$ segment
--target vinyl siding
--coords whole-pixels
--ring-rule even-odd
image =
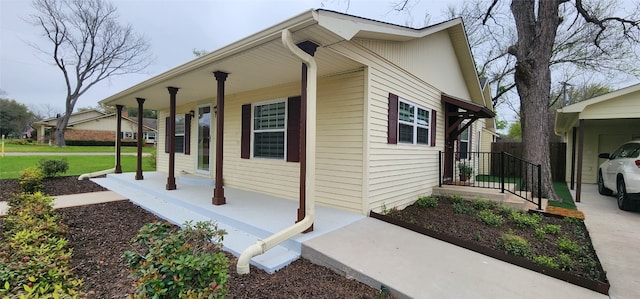
[[[640,90],[639,92],[631,93],[623,95],[617,98],[591,105],[586,107],[580,114],[580,119],[603,119],[636,118],[640,118]]]
[[[102,118],[81,123],[73,125],[73,129],[78,130],[84,130],[107,131],[111,131],[115,132],[117,127],[117,118],[115,115],[107,118]],[[122,121],[122,132],[137,132],[137,123],[128,120],[123,118]],[[148,131],[148,129],[145,130]]]
[[[443,147],[443,117],[441,101],[441,91],[358,45],[339,44],[332,46],[332,49],[357,61],[369,64],[368,73],[368,103],[366,112],[369,116],[367,126],[368,137],[366,170],[368,169],[366,186],[367,196],[363,210],[372,210],[379,211],[384,207],[388,208],[397,207],[401,208],[412,203],[421,195],[430,195],[433,187],[438,184],[438,151]],[[435,109],[437,113],[437,124],[436,146],[397,144],[387,144],[388,96],[390,92],[396,94],[402,98],[428,109]]]
[[[403,42],[364,39],[360,39],[356,42],[367,48],[401,68],[408,71],[442,91],[448,94],[465,99],[470,99],[470,95],[467,89],[461,69],[458,66],[458,61],[448,31],[444,30],[420,39]]]

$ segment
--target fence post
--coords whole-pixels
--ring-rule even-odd
[[[438,158],[439,164],[439,170],[438,174],[439,178],[439,187],[442,187],[442,175],[443,177],[442,170],[442,151],[439,151],[439,160]]]
[[[504,193],[505,186],[504,171],[504,151],[501,151],[500,154],[500,171],[501,189],[501,193]]]
[[[542,191],[541,184],[541,165],[539,164],[537,165],[538,175],[538,210],[541,210],[541,189]]]

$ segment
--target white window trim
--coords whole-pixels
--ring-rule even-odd
[[[254,159],[277,160],[277,161],[281,160],[286,161],[287,159],[287,137],[288,109],[288,98],[278,98],[275,99],[253,103],[251,107],[251,133],[250,156]],[[284,132],[283,154],[283,158],[267,157],[256,157],[254,151],[255,146],[254,142],[255,136],[256,131],[254,122],[255,118],[255,107],[258,106],[278,103],[280,102],[284,102],[285,111],[284,120],[284,129],[273,129],[259,130],[256,132]]]
[[[198,161],[200,153],[198,141],[200,133],[200,127],[198,122],[200,114],[200,108],[205,107],[209,107],[210,121],[210,134],[213,135],[214,133],[214,116],[213,104],[201,104],[196,106],[196,114],[194,118],[196,123],[195,137],[196,143],[196,152],[194,162],[195,168],[195,172],[201,174],[210,175],[212,172],[212,167],[216,156],[212,155],[214,148],[211,141],[215,136],[209,136],[209,171],[202,170],[198,168]]]
[[[429,109],[414,103],[403,98],[399,97],[398,100],[398,143],[403,144],[409,144],[425,146],[431,146],[431,121],[432,113],[431,109]],[[400,119],[400,104],[403,103],[413,106],[415,110],[413,122],[404,121]],[[400,124],[403,124],[412,126],[413,132],[413,142],[411,143],[404,141],[400,141],[400,136],[399,132],[400,128]],[[418,132],[418,127],[423,128],[428,130],[427,143],[418,143],[417,141],[418,137],[417,130]],[[426,111],[429,118],[429,120],[426,126],[418,123],[418,109]]]

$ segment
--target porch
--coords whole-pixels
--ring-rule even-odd
[[[229,199],[225,205],[216,206],[211,204],[214,182],[213,180],[186,174],[176,176],[178,189],[166,191],[167,174],[158,172],[144,172],[144,180],[135,180],[135,173],[108,174],[106,178],[94,178],[93,181],[127,198],[132,202],[168,221],[180,226],[186,221],[216,221],[219,228],[227,232],[223,244],[225,250],[237,256],[245,249],[257,241],[268,237],[294,224],[297,218],[298,202],[258,193],[225,186],[225,196]],[[272,274],[299,258],[301,254],[302,242],[318,237],[364,218],[366,216],[328,207],[316,206],[314,228],[311,233],[299,234],[262,254],[251,259],[251,264]]]

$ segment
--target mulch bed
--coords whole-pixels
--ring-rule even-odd
[[[90,298],[125,298],[134,291],[133,280],[128,277],[128,267],[120,258],[126,250],[131,250],[130,240],[144,224],[154,221],[163,221],[154,215],[128,201],[119,201],[107,203],[59,209],[62,221],[69,227],[68,239],[73,249],[71,265],[76,275],[84,281],[83,288]],[[228,272],[230,276],[227,286],[229,290],[227,298],[393,298],[389,296],[381,296],[380,291],[354,280],[339,275],[327,268],[313,264],[307,260],[301,259],[271,275],[251,265],[251,274],[241,275],[236,273],[236,257],[228,254],[230,265]],[[51,195],[60,195],[107,190],[90,181],[77,181],[77,177],[69,177],[45,180],[45,193]],[[18,191],[17,180],[0,180],[1,200],[8,200],[14,192]]]
[[[109,190],[89,180],[78,180],[78,176],[68,176],[64,177],[59,177],[44,179],[42,193],[52,196],[65,195],[92,192],[106,191]],[[8,201],[13,194],[19,191],[19,179],[5,179],[0,181],[0,201]]]
[[[541,239],[535,236],[534,229],[518,227],[509,217],[504,217],[504,223],[498,227],[490,227],[478,219],[477,211],[467,214],[456,214],[453,207],[454,199],[447,197],[439,197],[437,207],[428,208],[411,205],[402,210],[391,210],[385,215],[372,213],[372,217],[380,219],[451,243],[543,273],[553,276],[602,293],[607,293],[609,288],[608,280],[593,247],[587,230],[582,220],[545,213],[542,213],[542,219],[536,227],[541,227],[546,224],[559,225],[561,230],[557,235],[547,234]],[[581,253],[572,256],[574,260],[572,266],[563,271],[541,266],[530,260],[508,254],[499,244],[502,236],[507,233],[514,234],[527,240],[531,248],[531,256],[539,256],[556,257],[562,253],[557,244],[561,237],[577,244],[581,249]],[[578,277],[573,281],[569,281],[569,276]],[[551,275],[552,271],[561,273]],[[464,201],[470,206],[470,202]]]

